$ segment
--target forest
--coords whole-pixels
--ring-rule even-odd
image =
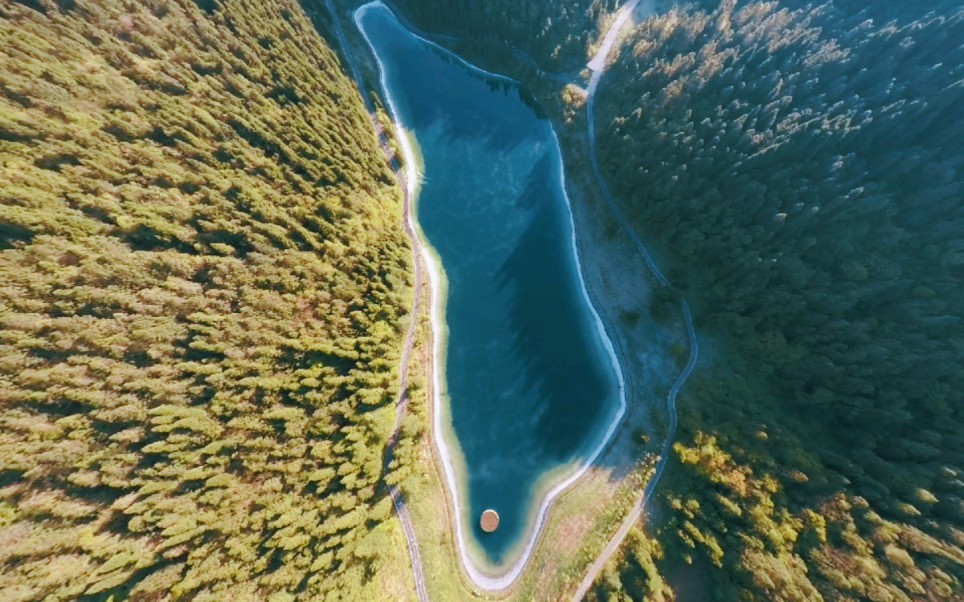
[[[470,56],[476,62],[495,66],[513,72],[521,67],[537,68],[551,74],[570,75],[580,72],[587,61],[587,48],[595,39],[599,20],[617,9],[622,3],[618,0],[567,0],[528,2],[509,0],[459,0],[455,2],[431,2],[424,0],[394,0],[387,3],[395,6],[399,14],[417,28],[437,36],[434,40]]]
[[[948,599],[961,592],[962,458],[961,392],[964,388],[964,308],[958,300],[964,270],[961,125],[964,114],[964,10],[950,3],[914,9],[855,10],[846,3],[796,8],[790,3],[723,3],[711,11],[680,8],[637,28],[608,76],[622,85],[603,87],[599,99],[603,171],[640,230],[671,258],[671,276],[698,310],[697,328],[719,342],[719,358],[690,392],[688,425],[677,444],[678,476],[664,497],[675,518],[663,531],[717,566],[718,598],[903,600]]]
[[[3,0],[0,4],[0,599],[9,602],[32,600],[286,600],[360,596],[398,542],[385,540],[391,502],[381,484],[394,475],[382,458],[392,425],[403,320],[411,301],[411,251],[401,225],[401,193],[376,140],[357,90],[303,8],[292,0],[109,0]]]
[[[680,396],[680,427],[671,464],[657,491],[653,524],[639,527],[589,597],[600,600],[673,599],[673,582],[698,581],[696,600],[946,600],[961,595],[964,570],[964,425],[960,416],[964,386],[964,307],[958,299],[964,272],[964,149],[964,11],[957,2],[897,3],[704,0],[675,6],[658,2],[656,14],[633,27],[600,86],[596,115],[602,171],[621,206],[693,308],[704,351],[699,368]],[[508,7],[486,2],[460,2],[457,10],[440,10],[433,2],[398,2],[416,26],[442,36],[487,68],[513,73],[554,103],[536,74],[576,69],[586,61],[598,17],[614,5],[590,1]],[[524,50],[537,68],[527,81],[517,52],[498,52],[478,39],[458,40],[478,31]],[[585,128],[584,121],[557,118],[569,128]]]

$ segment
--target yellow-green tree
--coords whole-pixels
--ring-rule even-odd
[[[385,519],[389,502],[377,487],[391,418],[376,411],[395,395],[401,324],[410,295],[410,252],[401,227],[400,197],[357,92],[297,1],[6,1],[0,2],[0,541],[0,598],[11,601],[45,599],[318,599],[337,591],[347,597],[378,570],[383,543],[370,527]]]

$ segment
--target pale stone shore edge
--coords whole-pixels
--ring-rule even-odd
[[[555,129],[551,128],[559,169],[560,185],[568,212],[572,247],[584,299],[594,318],[598,333],[609,355],[618,381],[619,407],[604,436],[586,460],[568,477],[550,489],[539,508],[535,522],[523,552],[507,571],[498,575],[488,574],[479,569],[468,553],[462,517],[464,515],[457,486],[457,480],[441,422],[443,401],[440,371],[433,368],[433,436],[444,470],[446,483],[454,508],[458,548],[464,570],[475,585],[487,591],[500,591],[509,588],[521,574],[531,556],[546,521],[546,516],[553,501],[584,474],[604,450],[624,417],[627,406],[625,380],[616,350],[600,316],[592,302],[582,273],[571,202],[565,187],[565,173],[559,141]],[[418,191],[419,175],[416,166],[416,154],[404,130],[395,101],[388,87],[386,70],[360,20],[365,13],[379,6],[391,12],[383,2],[376,0],[360,7],[353,12],[353,20],[369,46],[379,67],[380,84],[397,131],[401,149],[405,159],[406,183],[410,197],[414,199]],[[431,306],[430,315],[433,334],[433,367],[438,365],[438,355],[443,347],[441,323],[443,309],[439,297],[441,281],[440,268],[425,244],[420,244],[420,250],[428,268],[431,292]],[[471,70],[489,77],[518,84],[515,80],[480,69],[444,48],[409,31],[409,34],[451,56]],[[410,226],[423,237],[411,210],[408,216]]]

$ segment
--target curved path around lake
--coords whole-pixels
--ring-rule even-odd
[[[678,423],[676,405],[677,395],[693,371],[699,358],[699,347],[690,309],[685,299],[680,296],[680,307],[686,328],[689,346],[689,356],[686,364],[674,382],[667,396],[668,430],[655,471],[632,510],[590,568],[572,599],[577,602],[585,596],[611,556],[616,552],[643,511],[665,469],[674,441]],[[660,286],[675,291],[671,283],[659,269],[651,255],[636,234],[625,215],[612,196],[599,167],[596,145],[594,117],[594,102],[599,83],[606,69],[609,54],[617,39],[619,31],[639,4],[641,0],[630,0],[620,11],[598,52],[588,66],[593,71],[587,91],[587,118],[588,141],[591,166],[604,198],[622,228],[631,239],[637,251],[641,255]],[[643,4],[645,17],[654,14],[654,0],[646,0]]]
[[[555,484],[544,497],[535,514],[534,522],[521,554],[507,570],[500,574],[489,574],[479,569],[469,555],[463,526],[454,470],[442,431],[439,391],[441,387],[439,370],[433,372],[433,381],[435,393],[433,419],[433,437],[444,472],[447,488],[455,507],[455,526],[457,545],[462,567],[469,579],[476,587],[489,592],[504,591],[514,585],[528,563],[545,525],[549,510],[557,497],[585,474],[605,448],[621,421],[626,409],[624,376],[609,335],[589,297],[584,279],[580,272],[579,276],[584,295],[611,356],[618,380],[620,408],[598,443],[583,462],[563,480]],[[431,286],[432,305],[431,318],[435,335],[434,350],[435,358],[440,352],[440,330],[439,295],[441,276],[425,245],[419,241],[418,248],[422,250]],[[399,135],[398,140],[406,160],[405,179],[410,197],[414,197],[418,183],[415,159],[416,154],[411,142],[405,135]],[[559,164],[560,189],[565,199],[572,236],[571,245],[578,266],[578,256],[572,212],[565,190],[561,151],[556,133],[551,131]],[[381,83],[387,104],[397,128],[401,132],[402,126],[394,97],[389,90],[385,67],[376,54],[375,58],[381,70]],[[488,72],[468,63],[456,55],[420,37],[424,43],[438,48],[471,70],[493,78],[518,84],[511,79]],[[384,2],[369,2],[355,11],[354,20],[374,51],[374,46],[360,20],[366,12],[380,5],[385,8]],[[406,213],[408,219],[412,219],[411,213]]]
[[[373,106],[331,0],[326,1],[340,46],[369,114],[377,139],[403,189],[404,229],[412,244],[415,261],[415,295],[411,315],[412,321],[406,334],[400,366],[400,387],[396,407],[395,422],[386,455],[393,453],[408,401],[408,367],[415,337],[419,307],[419,295],[424,277],[423,268],[420,258],[424,252],[421,244],[410,223],[410,205],[417,183],[414,162],[408,161],[408,174],[401,171],[388,144],[387,136],[378,120]],[[590,568],[572,600],[582,600],[610,557],[619,547],[634,524],[640,517],[665,468],[677,428],[676,396],[696,366],[699,354],[697,338],[688,304],[681,298],[680,305],[686,327],[690,350],[687,364],[678,376],[666,398],[669,417],[668,431],[656,469],[639,500],[610,541]],[[587,113],[588,135],[591,164],[603,195],[621,226],[630,238],[661,287],[672,288],[614,200],[599,169],[595,143],[594,110],[595,93],[606,68],[606,62],[620,30],[641,0],[630,0],[620,11],[607,33],[599,50],[590,65],[592,74],[587,91]],[[420,602],[428,602],[428,596],[415,532],[402,495],[396,487],[390,486],[390,492],[394,506],[403,528],[412,565],[417,594]],[[509,580],[494,589],[506,589],[518,578],[518,573]],[[653,14],[653,0],[645,0],[648,14]],[[541,531],[545,516],[541,516],[535,532]]]
[[[412,245],[415,270],[414,297],[410,315],[410,323],[405,336],[400,363],[399,389],[394,422],[386,448],[383,465],[388,466],[392,460],[399,437],[402,421],[407,410],[409,398],[409,366],[417,331],[421,291],[424,279],[424,269],[420,259],[422,252],[419,240],[412,228],[409,217],[413,195],[414,173],[409,177],[401,171],[389,145],[387,135],[377,118],[376,110],[369,96],[331,0],[326,0],[326,6],[333,22],[336,36],[369,116],[378,142],[400,184],[403,194],[403,228]],[[412,567],[417,596],[420,602],[429,602],[422,564],[415,531],[403,496],[396,486],[390,484],[389,491],[403,530]]]

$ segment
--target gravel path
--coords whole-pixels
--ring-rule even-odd
[[[686,327],[689,346],[688,361],[674,382],[667,396],[667,407],[669,418],[668,431],[653,476],[648,482],[636,504],[587,572],[572,600],[576,602],[584,598],[610,558],[622,544],[630,530],[643,513],[644,509],[665,469],[672,447],[677,427],[676,401],[678,393],[693,371],[699,358],[699,347],[690,309],[685,299],[680,295],[680,309]],[[659,285],[667,289],[675,290],[671,283],[659,269],[652,257],[635,232],[611,194],[599,167],[596,145],[594,115],[594,102],[599,83],[607,67],[608,57],[620,30],[641,0],[630,0],[620,11],[597,54],[588,65],[593,72],[587,91],[587,120],[588,138],[591,166],[603,196],[624,232],[630,237],[637,251],[645,261]],[[647,17],[654,14],[653,0],[645,0],[643,6]]]
[[[378,120],[376,111],[361,77],[359,69],[346,38],[332,0],[326,0],[326,5],[334,24],[335,32],[352,75],[360,92],[371,121],[377,139],[398,180],[403,192],[403,222],[405,231],[412,245],[415,270],[414,298],[410,314],[410,324],[405,336],[400,363],[399,393],[396,402],[395,418],[392,432],[387,443],[383,465],[387,467],[392,461],[399,436],[401,425],[408,407],[409,397],[409,367],[417,330],[421,291],[424,279],[424,269],[420,259],[422,252],[420,243],[410,224],[409,216],[412,198],[405,173],[401,169],[388,143],[387,135]],[[389,490],[397,516],[401,522],[411,562],[417,595],[420,602],[429,602],[416,535],[403,494],[392,484]]]

